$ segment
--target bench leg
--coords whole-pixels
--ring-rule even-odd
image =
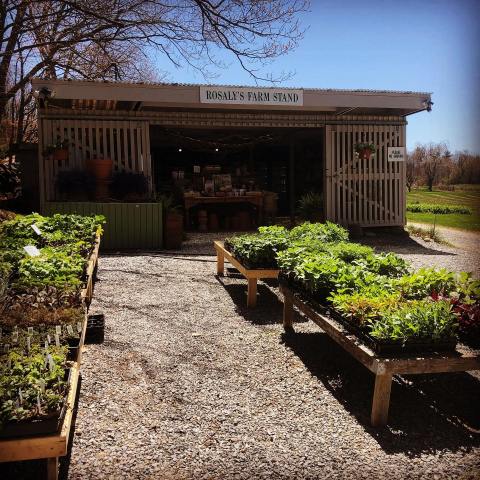
[[[256,306],[257,296],[257,279],[255,278],[248,278],[248,280],[247,303],[248,307],[254,307]]]
[[[292,297],[289,295],[284,295],[283,318],[283,326],[286,331],[292,329],[293,327],[293,321],[294,311]]]
[[[222,276],[224,275],[224,256],[223,252],[219,251],[217,251],[217,275]]]
[[[372,426],[383,426],[387,424],[392,380],[392,374],[378,374],[376,375],[371,414],[371,422]]]
[[[53,457],[51,458],[47,458],[47,479],[50,480],[57,480],[58,478],[58,457]]]

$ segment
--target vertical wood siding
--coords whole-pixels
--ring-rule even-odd
[[[85,168],[85,163],[87,159],[99,156],[112,159],[114,163],[114,171],[125,171],[145,174],[149,180],[150,189],[152,189],[149,126],[148,121],[136,121],[61,119],[52,119],[42,118],[40,130],[41,134],[40,145],[41,151],[48,145],[54,144],[58,141],[68,140],[69,159],[64,162],[53,161],[50,157],[41,157],[40,163],[42,196],[47,202],[56,200],[55,183],[56,177],[59,171]]]
[[[103,215],[107,218],[101,245],[102,250],[143,249],[161,249],[163,245],[163,231],[162,208],[161,203],[111,203],[77,202],[46,202],[42,213],[49,215],[56,213],[74,213],[82,215]]]
[[[405,162],[387,162],[387,148],[391,146],[405,146],[405,126],[375,125],[326,125],[326,144],[325,155],[326,169],[325,202],[327,219],[345,225],[375,226],[404,225],[406,204],[405,189]],[[375,155],[366,160],[359,158],[355,155],[354,146],[358,143],[373,143],[376,147]]]

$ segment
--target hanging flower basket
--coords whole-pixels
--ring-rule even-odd
[[[364,160],[368,160],[375,152],[376,148],[374,144],[364,143],[360,143],[355,145],[355,151],[358,156],[362,159]]]
[[[68,141],[66,140],[61,141],[57,140],[56,144],[48,145],[46,146],[43,152],[44,157],[52,157],[54,161],[66,161],[69,155],[68,146]]]

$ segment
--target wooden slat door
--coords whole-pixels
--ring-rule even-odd
[[[41,123],[41,149],[45,149],[47,145],[55,144],[58,140],[67,140],[69,145],[69,158],[64,162],[57,162],[48,157],[41,157],[40,162],[42,197],[45,201],[55,201],[55,180],[59,171],[77,168],[83,169],[87,159],[97,156],[101,156],[112,159],[114,163],[114,171],[127,171],[145,174],[149,180],[150,189],[152,189],[149,123],[145,121],[88,120],[54,119],[42,118]]]
[[[405,166],[403,162],[387,162],[387,149],[391,146],[405,146],[405,126],[399,125],[326,125],[326,167],[325,202],[327,219],[343,225],[377,226],[398,225],[405,225]],[[368,160],[361,159],[356,156],[354,148],[356,143],[373,143],[376,147],[376,153]]]

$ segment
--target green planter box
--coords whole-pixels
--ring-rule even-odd
[[[162,203],[107,203],[85,202],[46,202],[42,214],[49,215],[56,213],[73,213],[83,215],[101,214],[107,218],[101,245],[101,250],[144,249],[163,249],[163,228]]]

